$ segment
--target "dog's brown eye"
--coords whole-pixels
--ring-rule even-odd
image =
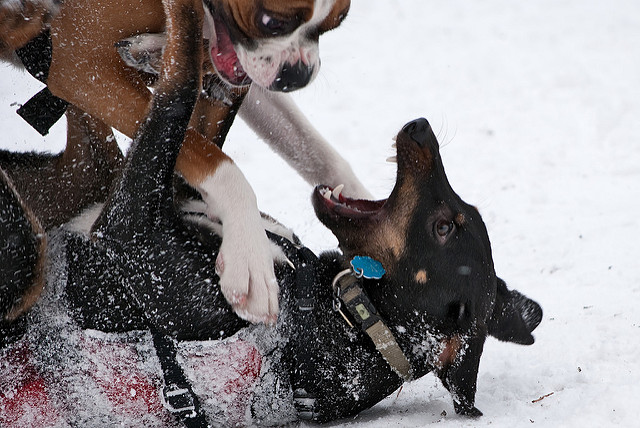
[[[275,36],[284,35],[289,33],[293,31],[297,26],[298,20],[285,20],[276,18],[267,13],[263,13],[259,20],[259,25],[263,32],[270,35]]]
[[[436,235],[439,239],[443,240],[453,231],[455,226],[453,222],[445,219],[441,219],[436,222],[434,226],[434,231]]]

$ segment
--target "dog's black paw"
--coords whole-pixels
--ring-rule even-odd
[[[469,406],[460,404],[456,402],[454,402],[454,407],[456,414],[476,418],[484,415],[483,414],[479,409],[478,409],[474,406]]]

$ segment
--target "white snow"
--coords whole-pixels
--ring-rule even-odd
[[[353,2],[349,16],[340,28],[321,37],[322,70],[314,83],[293,96],[321,132],[353,165],[355,171],[377,197],[386,197],[394,184],[395,168],[384,160],[393,154],[391,138],[406,121],[422,116],[429,119],[441,142],[443,161],[453,187],[466,201],[478,205],[490,232],[497,272],[507,283],[540,303],[546,313],[536,333],[536,343],[529,348],[488,339],[481,364],[476,405],[485,415],[473,420],[455,416],[449,394],[430,374],[353,419],[335,424],[358,427],[479,426],[517,427],[522,426],[577,427],[638,426],[637,401],[640,396],[640,314],[635,308],[640,300],[640,219],[640,3],[636,0],[477,0],[362,0]],[[294,229],[306,245],[317,251],[334,248],[336,241],[316,220],[309,202],[311,188],[239,122],[233,127],[225,147],[253,184],[260,208]],[[15,150],[33,149],[59,151],[64,145],[64,123],[59,123],[47,138],[42,138],[15,114],[13,103],[24,103],[39,87],[35,80],[2,64],[0,68],[0,122],[4,126],[0,146]]]

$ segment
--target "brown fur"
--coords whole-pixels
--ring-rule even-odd
[[[0,159],[4,170],[11,178],[20,197],[35,215],[44,229],[48,230],[65,222],[77,215],[78,211],[94,203],[104,201],[108,193],[111,181],[120,168],[123,158],[111,129],[100,121],[70,105],[66,113],[67,121],[67,146],[63,153],[54,156],[1,152]]]
[[[455,361],[459,352],[463,345],[463,340],[457,335],[452,336],[452,337],[441,342],[442,350],[440,354],[436,363],[438,368],[443,368],[452,365]]]
[[[428,280],[428,275],[426,271],[427,270],[421,269],[416,274],[415,278],[417,283],[424,284],[426,284]]]
[[[41,0],[36,2],[12,1],[3,1],[0,5],[0,57],[9,58],[15,50],[23,46],[29,41],[42,32],[43,28],[46,28],[54,17],[58,8],[52,0]]]
[[[49,87],[53,94],[68,101],[129,136],[133,136],[141,122],[146,115],[151,95],[142,76],[125,65],[113,47],[115,42],[139,33],[155,33],[164,31],[165,19],[162,3],[156,0],[116,0],[112,1],[66,0],[60,14],[52,24],[53,57],[48,82]],[[231,161],[221,150],[210,142],[219,132],[218,121],[211,121],[207,128],[198,127],[207,134],[202,135],[193,128],[188,132],[177,165],[178,170],[190,184],[197,186],[207,175],[212,175],[220,162]],[[196,107],[198,111],[207,110],[210,117],[228,114],[229,108],[218,111],[219,106],[203,105],[206,101],[201,99]],[[202,11],[201,2],[194,2],[193,7]]]
[[[410,230],[410,223],[417,208],[417,197],[419,190],[414,180],[407,179],[397,185],[403,186],[402,194],[406,196],[401,200],[396,200],[397,208],[387,217],[381,220],[375,233],[363,233],[357,236],[351,236],[349,240],[349,247],[342,248],[347,256],[363,255],[372,257],[381,262],[383,266],[388,266],[390,270],[395,266],[407,247],[405,231]],[[359,254],[350,254],[350,248],[359,248]]]
[[[59,15],[52,23],[53,58],[48,83],[53,94],[66,100],[129,136],[133,136],[146,114],[151,96],[142,77],[124,64],[113,46],[118,41],[136,34],[162,32],[165,28],[165,19],[162,3],[157,0],[117,0],[107,1],[85,0],[66,0]],[[176,168],[192,186],[196,187],[206,177],[212,175],[220,162],[231,161],[223,152],[210,142],[225,131],[219,124],[221,119],[230,116],[229,106],[209,104],[202,98],[197,102],[196,110],[207,114],[194,115],[191,125],[193,129],[188,132]],[[232,2],[216,0],[216,7],[233,8],[233,16],[240,27],[250,36],[254,33],[256,0],[236,0]],[[349,0],[340,0],[322,24],[322,32],[338,25],[348,9]],[[266,8],[288,14],[310,4],[309,0],[298,0],[297,4],[275,0],[265,0],[262,4]],[[205,128],[198,120],[204,115],[218,120],[210,120]],[[194,2],[193,6],[201,10],[201,2]]]
[[[233,16],[235,21],[239,28],[244,34],[252,38],[259,38],[263,36],[256,27],[253,20],[256,2],[252,0],[237,0],[223,3],[226,8],[229,16]],[[295,18],[309,20],[313,12],[313,8],[308,0],[264,0],[262,3],[264,8],[272,12],[274,16],[280,19],[291,19]],[[319,29],[322,32],[328,31],[338,26],[348,11],[350,4],[350,0],[337,0],[335,5],[329,15],[323,22]]]

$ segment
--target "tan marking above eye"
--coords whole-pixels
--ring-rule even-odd
[[[454,222],[457,226],[461,226],[465,224],[466,222],[466,218],[463,213],[458,213],[455,217]]]
[[[416,282],[420,283],[421,284],[426,284],[428,280],[428,276],[426,270],[422,269],[416,273],[415,278]]]

